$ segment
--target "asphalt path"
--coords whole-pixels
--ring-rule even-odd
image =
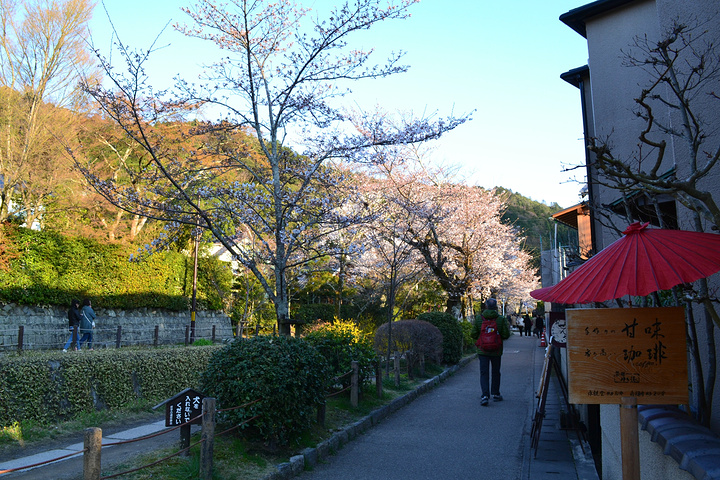
[[[470,479],[516,480],[527,477],[529,434],[534,407],[535,371],[533,360],[538,344],[537,338],[514,335],[506,341],[501,370],[501,392],[505,401],[492,402],[486,407],[480,406],[479,363],[474,360],[459,370],[436,388],[421,396],[345,446],[323,463],[297,477],[301,480],[409,480]]]

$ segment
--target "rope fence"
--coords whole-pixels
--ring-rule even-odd
[[[212,462],[213,443],[215,438],[229,433],[261,417],[256,415],[219,433],[215,433],[216,414],[249,407],[261,401],[259,398],[241,405],[216,410],[214,398],[204,397],[202,403],[202,413],[180,424],[169,427],[161,431],[138,438],[102,444],[102,430],[96,427],[85,429],[85,438],[83,450],[38,463],[5,470],[0,470],[0,474],[14,472],[38,467],[74,456],[83,454],[83,480],[102,480],[114,478],[136,472],[159,464],[179,455],[188,454],[190,449],[201,444],[200,461],[200,479],[205,480],[210,480],[212,476]],[[181,449],[169,455],[145,465],[122,472],[106,476],[101,476],[101,448],[129,444],[150,439],[169,433],[181,429]],[[352,408],[358,408],[359,388],[359,365],[358,361],[352,361],[352,370],[333,379],[333,385],[350,375],[350,385],[338,391],[327,394],[326,399],[349,390]],[[183,430],[188,432],[191,424],[195,422],[201,418],[201,439],[195,443],[189,444],[189,434],[185,437]],[[376,362],[376,382],[380,382],[377,395],[382,396],[382,376],[380,372],[380,362]],[[318,420],[320,424],[320,412],[322,408],[322,425],[324,425],[325,403],[318,407]]]

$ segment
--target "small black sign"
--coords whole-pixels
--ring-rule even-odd
[[[186,389],[170,399],[166,403],[166,426],[168,427],[181,425],[195,418],[191,423],[194,424],[201,424],[202,403],[204,395],[192,389]]]

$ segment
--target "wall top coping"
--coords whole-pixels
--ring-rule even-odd
[[[650,433],[652,441],[657,443],[662,447],[665,454],[670,456],[678,462],[680,468],[687,471],[699,480],[720,479],[720,437],[706,427],[702,425],[679,408],[674,406],[660,405],[639,405],[638,410],[639,421],[643,429]]]

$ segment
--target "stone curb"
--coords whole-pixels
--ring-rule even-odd
[[[315,467],[319,463],[325,461],[329,456],[333,455],[345,445],[361,434],[378,424],[384,419],[401,408],[409,404],[419,396],[429,391],[476,358],[475,354],[462,359],[458,364],[447,369],[438,375],[425,381],[414,390],[394,400],[388,404],[378,408],[362,419],[341,429],[330,437],[313,448],[306,448],[301,453],[290,458],[289,462],[277,465],[277,470],[265,476],[261,480],[287,480]]]

